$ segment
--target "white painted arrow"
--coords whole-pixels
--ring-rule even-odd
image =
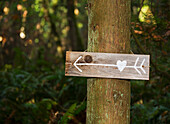
[[[135,63],[134,66],[129,66],[125,65],[127,64],[127,61],[126,60],[122,61],[118,60],[117,63],[117,65],[111,64],[102,64],[88,63],[77,63],[82,57],[81,55],[74,63],[73,65],[81,72],[83,71],[78,67],[78,65],[82,65],[86,66],[84,65],[89,66],[106,66],[117,67],[120,72],[121,72],[125,69],[123,68],[133,68],[141,75],[142,75],[140,71],[137,69],[141,69],[145,75],[146,73],[142,66],[143,66],[143,65],[145,61],[145,59],[143,60],[140,66],[137,66],[137,63],[139,59],[139,57],[137,58]]]

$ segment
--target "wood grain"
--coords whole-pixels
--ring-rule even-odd
[[[149,80],[149,60],[150,56],[148,55],[128,54],[120,54],[104,53],[84,52],[73,52],[67,51],[66,54],[66,60],[65,75],[68,76],[73,76],[92,77],[111,78],[130,79]],[[75,61],[81,56],[82,58],[78,61],[76,62],[77,66],[82,72],[79,71],[74,65]],[[121,70],[121,65],[116,64],[118,63],[122,64],[125,60],[127,63],[128,64],[124,65],[123,70]],[[137,62],[136,66],[138,67],[136,71],[135,67],[134,67],[136,60]],[[140,68],[141,64],[144,71]],[[143,64],[142,63],[143,60],[145,60]],[[77,65],[81,63],[83,65]],[[106,66],[108,65],[114,65],[112,66]],[[138,62],[137,60],[138,57]],[[117,67],[120,66],[119,68]]]

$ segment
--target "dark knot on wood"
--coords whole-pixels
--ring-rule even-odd
[[[91,63],[93,60],[91,56],[90,55],[86,55],[84,58],[85,62],[87,63]]]

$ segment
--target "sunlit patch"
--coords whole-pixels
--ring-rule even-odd
[[[58,110],[57,113],[56,111],[54,115],[57,116],[59,114]]]
[[[28,40],[28,44],[32,45],[30,44],[32,44],[32,40],[30,40],[32,39]]]
[[[77,23],[79,24],[77,24],[79,28],[82,28],[83,26],[83,24],[79,22]]]
[[[154,18],[154,16],[151,11],[150,7],[148,5],[144,5],[141,10],[140,14],[139,15],[139,19],[141,22],[145,22],[149,24],[151,23],[156,24],[156,22]]]
[[[62,52],[62,48],[63,47],[59,46],[57,48],[58,53],[61,53]]]
[[[52,14],[54,13],[54,10],[51,8],[49,8],[49,13]]]
[[[40,30],[41,25],[40,27],[40,23],[39,22],[36,26],[37,31],[39,28]]]
[[[2,43],[2,47],[4,47],[7,40],[6,38],[3,38]]]
[[[61,46],[57,46],[57,51],[56,56],[62,57],[62,47]]]
[[[3,37],[1,35],[0,37],[0,42],[4,41],[3,40]]]
[[[35,43],[39,43],[39,39],[37,37],[35,40]]]
[[[143,104],[143,100],[141,98],[140,100],[135,103],[137,104]]]
[[[18,4],[17,7],[18,12],[19,11],[22,10],[23,6],[22,8],[22,5]]]
[[[23,27],[21,27],[20,30],[22,32],[26,29]]]
[[[12,65],[10,64],[5,64],[5,70],[11,69],[12,67]]]
[[[28,101],[28,103],[35,103],[35,99],[30,99],[32,100]]]
[[[67,34],[67,33],[70,29],[69,25],[68,27],[67,25],[62,31],[63,34]]]
[[[77,8],[74,10],[74,14],[77,15],[79,14],[79,10]]]
[[[5,15],[8,15],[9,11],[9,8],[8,7],[4,7],[3,12],[4,10]]]
[[[52,0],[52,4],[55,5],[58,3],[58,0]]]
[[[20,38],[24,39],[26,36],[24,32],[20,32]]]
[[[23,14],[23,17],[26,18],[28,11],[26,9]]]
[[[133,31],[137,34],[142,34],[144,32],[142,31],[135,30]]]

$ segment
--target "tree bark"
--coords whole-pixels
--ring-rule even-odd
[[[129,53],[130,49],[130,24],[131,12],[130,7],[131,3],[130,0],[88,0],[88,9],[89,13],[88,24],[88,51],[91,52],[119,53]],[[87,86],[87,124],[130,124],[130,83],[128,80],[110,79],[92,78],[94,79],[88,79]]]

